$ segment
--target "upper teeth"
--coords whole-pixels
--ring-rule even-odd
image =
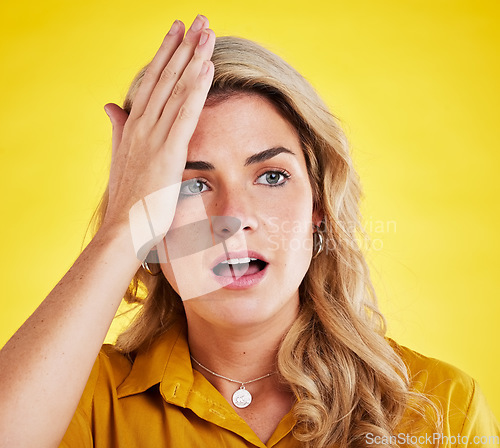
[[[248,263],[251,261],[255,261],[258,259],[254,258],[244,257],[246,258],[236,258],[223,260],[221,263],[233,265],[236,264],[244,263]]]

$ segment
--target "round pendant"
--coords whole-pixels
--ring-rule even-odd
[[[247,391],[244,386],[242,386],[233,394],[232,399],[234,405],[239,408],[246,408],[251,403],[252,399],[251,393]]]

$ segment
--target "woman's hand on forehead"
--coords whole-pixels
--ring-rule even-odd
[[[213,65],[210,61],[215,43],[215,35],[208,27],[208,20],[199,14],[184,36],[184,24],[176,20],[147,68],[133,100],[130,116],[116,104],[109,104],[105,107],[113,126],[112,160],[109,184],[109,203],[102,227],[130,224],[136,250],[142,247],[141,254],[147,253],[168,231],[174,215],[179,190],[186,161],[188,145],[195,129],[213,78]]]

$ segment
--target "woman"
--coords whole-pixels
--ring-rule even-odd
[[[133,82],[123,109],[113,104],[105,106],[113,126],[113,152],[109,184],[96,218],[97,230],[94,238],[59,284],[1,352],[1,446],[57,446],[70,447],[147,446],[310,447],[387,445],[450,445],[464,442],[455,437],[499,436],[498,426],[473,380],[453,367],[417,354],[384,338],[384,321],[377,309],[367,267],[357,244],[359,187],[342,131],[307,82],[278,57],[245,39],[215,38],[206,18],[198,15],[184,38],[184,25],[176,20],[151,63]],[[114,346],[100,347],[123,295],[130,302],[144,303],[139,317]]]

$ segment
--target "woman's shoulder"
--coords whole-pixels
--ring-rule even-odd
[[[122,354],[112,345],[107,344],[102,346],[100,351],[94,364],[76,410],[59,448],[74,447],[82,447],[93,446],[92,433],[93,408],[95,401],[96,393],[101,402],[113,394],[113,390],[126,378],[131,369],[132,364],[128,357]]]
[[[86,416],[90,416],[90,409],[94,400],[96,389],[102,390],[104,385],[110,388],[115,388],[122,383],[129,374],[132,368],[133,362],[130,356],[122,354],[114,345],[108,344],[104,344],[101,348],[93,366],[79,404],[79,408]]]
[[[475,380],[469,375],[460,369],[444,361],[434,358],[426,356],[405,346],[400,345],[393,340],[389,339],[390,344],[406,365],[411,382],[414,388],[422,392],[430,393],[434,390],[449,389],[455,389],[468,396],[472,394],[476,386]]]
[[[411,387],[413,391],[425,394],[437,404],[443,416],[443,433],[449,435],[474,437],[493,436],[497,444],[500,433],[500,427],[487,402],[476,380],[460,369],[448,363],[435,358],[426,356],[407,347],[399,345],[393,340],[388,341],[407,367]]]

